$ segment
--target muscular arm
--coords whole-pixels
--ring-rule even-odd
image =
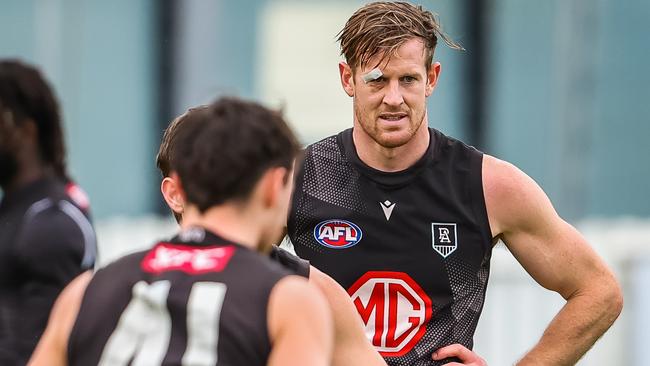
[[[50,315],[47,327],[36,348],[28,364],[30,366],[64,366],[68,364],[67,359],[67,351],[68,339],[76,318],[84,292],[92,276],[91,271],[86,271],[73,280],[62,292],[56,301]]]
[[[354,306],[349,296],[342,287],[331,278],[315,268],[311,266],[309,281],[318,287],[325,296],[333,314],[334,328],[334,355],[332,365],[338,366],[357,365],[386,365],[385,361],[373,347],[365,335],[361,319]]]
[[[541,285],[560,294],[567,302],[549,325],[538,343],[519,361],[518,365],[571,365],[576,363],[582,356],[611,325],[622,310],[622,296],[620,288],[611,271],[578,231],[558,216],[547,196],[532,179],[512,165],[486,155],[483,164],[483,181],[487,209],[493,235],[503,240],[511,252],[528,273]]]
[[[269,334],[273,347],[268,362],[268,366],[297,366],[306,365],[323,366],[330,365],[332,354],[333,331],[330,311],[322,294],[307,283],[304,278],[289,276],[280,281],[273,289],[270,298],[268,308],[268,322]]]

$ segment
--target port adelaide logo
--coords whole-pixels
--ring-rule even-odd
[[[334,249],[343,249],[351,247],[359,243],[362,238],[362,231],[357,225],[349,221],[338,219],[330,219],[322,222],[315,226],[314,231],[314,238],[323,246]]]
[[[440,254],[443,258],[447,257],[457,249],[457,225],[454,223],[432,223],[432,245],[434,250]]]

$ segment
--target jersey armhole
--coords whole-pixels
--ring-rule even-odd
[[[470,169],[471,192],[473,193],[472,202],[472,209],[478,225],[480,225],[482,234],[486,244],[486,251],[491,252],[493,245],[493,241],[491,229],[488,216],[483,185],[483,162],[485,154],[477,150],[473,149],[470,153],[471,168]]]

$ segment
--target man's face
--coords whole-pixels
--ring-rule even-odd
[[[376,55],[362,68],[357,66],[354,75],[346,86],[345,71],[341,67],[341,77],[344,88],[348,94],[354,98],[355,128],[359,128],[380,146],[387,148],[399,147],[409,142],[413,137],[426,119],[426,99],[433,91],[440,69],[440,63],[434,63],[427,72],[425,65],[425,49],[423,43],[418,39],[411,39],[401,46],[390,60],[378,66],[383,75],[377,79],[365,83],[361,77],[371,71],[380,59],[382,55]]]
[[[293,168],[289,170],[283,170],[282,174],[279,177],[279,182],[273,207],[272,222],[269,226],[268,231],[262,236],[260,246],[259,244],[260,251],[266,253],[270,251],[272,245],[279,245],[285,235],[287,219],[289,213],[293,188]]]

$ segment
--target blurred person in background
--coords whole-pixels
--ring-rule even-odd
[[[180,233],[171,240],[160,242],[149,249],[123,257],[92,275],[88,273],[81,275],[66,288],[55,304],[47,329],[30,362],[34,365],[158,364],[171,365],[329,365],[332,355],[332,331],[331,316],[324,297],[305,280],[268,258],[272,244],[282,233],[291,195],[294,158],[300,146],[280,114],[253,103],[230,98],[223,98],[187,116],[175,139],[169,167],[184,208]]]
[[[0,184],[3,194],[0,204],[0,365],[20,365],[26,363],[46,326],[48,315],[56,298],[65,286],[81,273],[94,267],[96,252],[95,234],[89,219],[87,196],[67,177],[63,131],[58,103],[49,84],[36,68],[16,60],[0,60]]]
[[[318,270],[310,266],[308,262],[273,244],[270,250],[269,257],[293,273],[306,278],[324,294],[332,312],[334,327],[334,345],[332,365],[336,366],[355,365],[387,365],[365,337],[361,321],[345,290],[332,279]],[[156,164],[162,175],[161,192],[178,223],[182,224],[184,208],[186,204],[181,192],[179,183],[171,168],[171,162],[176,151],[176,138],[187,126],[187,121],[191,119],[197,114],[202,113],[208,106],[204,105],[190,109],[185,113],[172,121],[164,133],[156,160]]]
[[[483,362],[467,350],[473,348],[473,336],[483,306],[493,244],[501,239],[523,267],[539,284],[560,294],[567,301],[536,344],[518,363],[522,365],[568,365],[576,363],[616,319],[622,308],[621,290],[611,271],[580,234],[557,214],[545,193],[532,179],[511,164],[487,155],[428,126],[426,99],[433,94],[442,66],[432,58],[439,38],[453,48],[462,49],[443,33],[435,16],[419,6],[401,2],[378,2],[365,5],[353,14],[338,36],[345,61],[339,64],[340,80],[345,93],[353,99],[353,127],[309,146],[301,165],[296,168],[296,181],[287,233],[298,254],[346,288],[365,324],[368,337],[389,365],[440,365],[452,361],[475,365]]]

